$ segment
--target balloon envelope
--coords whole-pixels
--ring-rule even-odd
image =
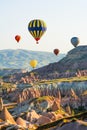
[[[33,19],[35,20],[31,20],[28,25],[28,29],[30,33],[34,38],[37,42],[35,43],[39,43],[38,42],[43,35],[46,31],[47,29],[46,24],[43,20],[37,19]]]
[[[36,61],[38,60],[31,60],[30,63],[31,67],[34,68],[35,68],[38,62]]]
[[[54,49],[54,54],[57,55],[59,54],[59,49]]]
[[[72,45],[75,47],[79,44],[79,38],[77,37],[72,37],[71,40]]]
[[[16,41],[19,42],[21,38],[21,36],[20,35],[16,35],[15,38]]]

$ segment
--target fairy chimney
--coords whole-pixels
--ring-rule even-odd
[[[2,119],[4,121],[8,121],[12,124],[16,124],[15,120],[14,119],[5,106],[2,111],[0,113],[0,119]]]
[[[55,111],[59,109],[60,109],[60,102],[56,101],[54,101],[54,102],[51,109],[53,110],[51,111]]]
[[[1,96],[0,98],[0,111],[4,110],[3,109],[3,101]]]

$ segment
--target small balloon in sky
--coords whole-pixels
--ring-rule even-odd
[[[43,20],[39,19],[33,19],[35,20],[31,20],[28,25],[28,30],[33,37],[36,41],[37,45],[38,43],[38,42],[43,35],[46,31],[47,29],[46,24]]]
[[[31,67],[34,68],[37,66],[38,61],[36,60],[31,60],[30,63]]]
[[[72,37],[71,40],[72,45],[75,47],[79,44],[79,38],[77,37]]]
[[[15,38],[16,41],[19,42],[21,38],[21,36],[20,35],[16,35]]]
[[[58,50],[57,48],[53,50],[54,54],[57,55],[59,54],[59,48]]]

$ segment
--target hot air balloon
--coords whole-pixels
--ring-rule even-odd
[[[19,42],[21,38],[21,36],[20,35],[16,35],[15,38],[16,41]]]
[[[30,33],[34,38],[36,41],[37,44],[38,42],[43,35],[46,31],[47,29],[46,25],[44,21],[39,19],[34,19],[36,20],[31,20],[28,25],[28,29]]]
[[[54,54],[57,55],[59,54],[59,49],[54,49]]]
[[[34,68],[35,68],[38,62],[36,61],[38,60],[31,60],[30,63],[31,67]]]
[[[79,44],[79,38],[77,37],[72,37],[71,40],[72,45],[75,47]]]

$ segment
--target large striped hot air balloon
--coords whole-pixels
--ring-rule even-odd
[[[35,20],[31,20],[28,25],[28,29],[30,33],[34,38],[36,41],[37,44],[38,42],[43,35],[46,31],[47,29],[46,25],[44,21],[39,19],[33,19]]]

